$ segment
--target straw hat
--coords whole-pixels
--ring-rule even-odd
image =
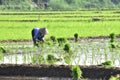
[[[45,35],[49,33],[47,29],[45,28],[40,28],[40,32]]]

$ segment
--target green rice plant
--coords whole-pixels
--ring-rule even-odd
[[[32,47],[31,52],[34,53],[36,52],[36,47]]]
[[[44,42],[46,46],[50,46],[48,47],[53,46],[53,42],[49,41],[45,42]]]
[[[38,63],[41,64],[45,64],[46,62],[44,56],[41,54],[39,54],[38,57]]]
[[[70,53],[65,53],[63,56],[63,60],[64,58],[65,63],[70,64],[72,64],[73,60],[74,62],[75,56],[74,57],[73,52],[68,52]]]
[[[119,59],[118,57],[119,64],[120,66],[120,51],[118,51],[118,53]]]
[[[15,56],[15,61],[17,65],[18,59],[18,54],[19,48],[19,44],[16,44],[15,48],[16,47],[14,54]]]
[[[116,38],[115,34],[113,33],[112,32],[109,36],[110,40],[110,47],[112,48],[116,48],[115,38]]]
[[[66,43],[67,40],[64,38],[57,38],[57,39],[59,46],[61,46],[65,43]]]
[[[37,63],[38,57],[38,55],[34,54],[33,53],[32,60],[32,64],[37,64],[38,62]]]
[[[95,48],[94,50],[95,45],[93,41],[92,43],[92,60],[91,64],[95,63],[94,62],[95,56]]]
[[[56,62],[56,56],[55,58],[54,54],[47,54],[47,62],[50,64],[55,64]]]
[[[80,60],[81,62],[81,57],[78,53],[77,51],[76,53],[76,57],[78,57],[78,61],[77,59],[76,64],[79,64]],[[81,52],[85,51],[84,50],[82,46],[80,44],[79,47],[78,47]]]
[[[75,33],[74,36],[75,42],[78,42],[78,33]]]
[[[72,69],[72,80],[81,80],[82,76],[82,72],[79,66],[77,65],[73,66],[72,65],[71,71]]]
[[[109,80],[120,80],[120,78],[119,78],[112,76],[111,76]]]
[[[63,50],[65,51],[64,57],[64,61],[68,64],[70,64],[72,59],[73,57],[74,59],[73,55],[74,57],[73,53],[74,54],[72,50],[70,48],[70,44],[68,43],[67,42],[64,46]]]
[[[111,48],[113,49],[117,47],[115,43],[116,42],[111,42],[113,43],[110,43]]]
[[[41,47],[40,48],[44,47],[44,42],[38,41],[36,43],[37,47]]]
[[[19,55],[15,54],[15,61],[16,65],[18,61],[18,56]]]
[[[65,44],[63,50],[68,53],[70,52],[70,44],[66,43],[68,44]]]
[[[99,58],[100,60],[101,56],[102,55],[103,55],[100,50],[101,49],[100,44],[96,45],[95,44],[96,50],[93,51],[95,51],[95,55],[100,57],[97,58],[95,57],[94,56],[95,62],[98,64],[102,62],[97,59]]]
[[[105,61],[109,60],[108,59],[108,55],[109,56],[107,51],[106,42],[104,42],[104,53]]]
[[[71,62],[70,56],[67,54],[66,55],[65,53],[64,58],[65,63],[70,64]]]
[[[114,33],[112,33],[109,35],[110,41],[111,43],[115,42],[115,38],[116,38]]]
[[[27,61],[27,56],[24,52],[23,54],[23,62],[26,63]]]
[[[106,61],[102,63],[100,63],[104,66],[109,66],[109,67],[113,66],[113,62],[111,61]]]
[[[26,63],[27,63],[27,55],[28,57],[27,52],[28,54],[27,47],[26,49],[24,44],[21,46],[23,46],[22,49],[24,50],[22,50],[23,62]]]
[[[41,24],[41,26],[40,27],[45,25],[46,26],[47,24],[49,31],[50,29],[51,34],[45,37],[49,38],[52,35],[54,35],[58,37],[62,37],[61,36],[66,38],[70,37],[74,37],[72,35],[76,32],[82,36],[82,37],[95,36],[107,36],[112,32],[116,32],[114,33],[119,34],[120,32],[119,23],[120,25],[119,21],[116,20],[111,22],[112,21],[105,21],[91,22],[90,23],[91,17],[98,16],[103,16],[107,18],[111,17],[117,19],[119,19],[118,14],[116,15],[112,13],[106,14],[107,13],[101,14],[95,14],[97,13],[92,14],[91,12],[87,11],[68,11],[66,14],[66,11],[59,12],[53,11],[47,11],[43,12],[11,12],[13,13],[5,12],[1,14],[8,14],[10,15],[0,15],[0,19],[3,20],[9,20],[9,21],[1,21],[0,24],[0,36],[1,34],[0,40],[6,40],[11,39],[13,40],[18,39],[16,40],[25,39],[31,39],[31,37],[30,33],[27,33],[35,26],[39,26],[39,22],[29,22],[29,20],[37,20],[38,18],[38,13],[41,18],[40,20]],[[28,22],[17,22],[16,20],[20,21],[24,20],[28,20]],[[22,14],[20,15],[11,15],[13,14]],[[11,20],[15,20],[15,22],[8,22],[11,21],[13,21]],[[66,16],[71,16],[68,18],[64,17]],[[6,34],[3,33],[6,31]],[[44,15],[40,15],[43,14],[44,12]],[[48,15],[51,14],[53,15]],[[10,25],[5,25],[8,24]],[[87,22],[88,20],[89,22]],[[97,28],[96,26],[97,24]],[[24,34],[23,32],[24,30]],[[7,33],[7,37],[6,35]],[[79,13],[81,14],[78,14]],[[26,27],[23,27],[24,26]],[[65,34],[67,35],[64,35]]]
[[[45,60],[44,56],[41,54],[33,54],[32,59],[31,57],[32,61],[32,64],[45,64],[46,63]]]
[[[37,50],[38,50],[42,53],[43,53],[45,46],[45,42],[38,41],[37,44],[38,44],[37,48],[38,47],[36,51],[36,53],[38,53],[39,54]]]
[[[4,55],[2,51],[0,51],[0,60],[3,60],[4,59]]]
[[[30,63],[31,63],[32,53],[28,53],[27,56],[27,62]]]
[[[5,53],[8,52],[4,49],[6,48],[0,47],[0,51],[1,53]]]
[[[54,44],[56,41],[56,40],[55,36],[51,36],[50,38],[53,42]]]
[[[116,57],[115,56],[115,52],[117,52],[113,50],[113,52],[111,52],[112,58],[111,56],[112,60],[111,58],[112,61],[112,64],[115,64]]]

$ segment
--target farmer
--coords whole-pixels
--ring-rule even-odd
[[[44,41],[44,37],[47,33],[48,35],[48,30],[45,28],[33,28],[32,31],[32,36],[33,42],[35,46],[38,46],[37,41],[45,42]]]

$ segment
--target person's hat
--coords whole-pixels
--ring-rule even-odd
[[[47,29],[45,28],[40,28],[40,32],[45,35],[49,33]]]

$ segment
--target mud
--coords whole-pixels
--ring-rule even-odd
[[[69,78],[73,77],[71,75],[72,72],[71,69],[72,65],[46,65],[42,64],[40,65],[24,64],[19,65],[17,64],[1,64],[0,67],[0,76],[19,76],[34,77],[58,77]],[[112,76],[120,74],[120,68],[116,67],[111,67],[97,66],[91,65],[93,66],[80,66],[80,68],[82,71],[82,76],[83,78],[96,79],[103,79],[107,80]]]

